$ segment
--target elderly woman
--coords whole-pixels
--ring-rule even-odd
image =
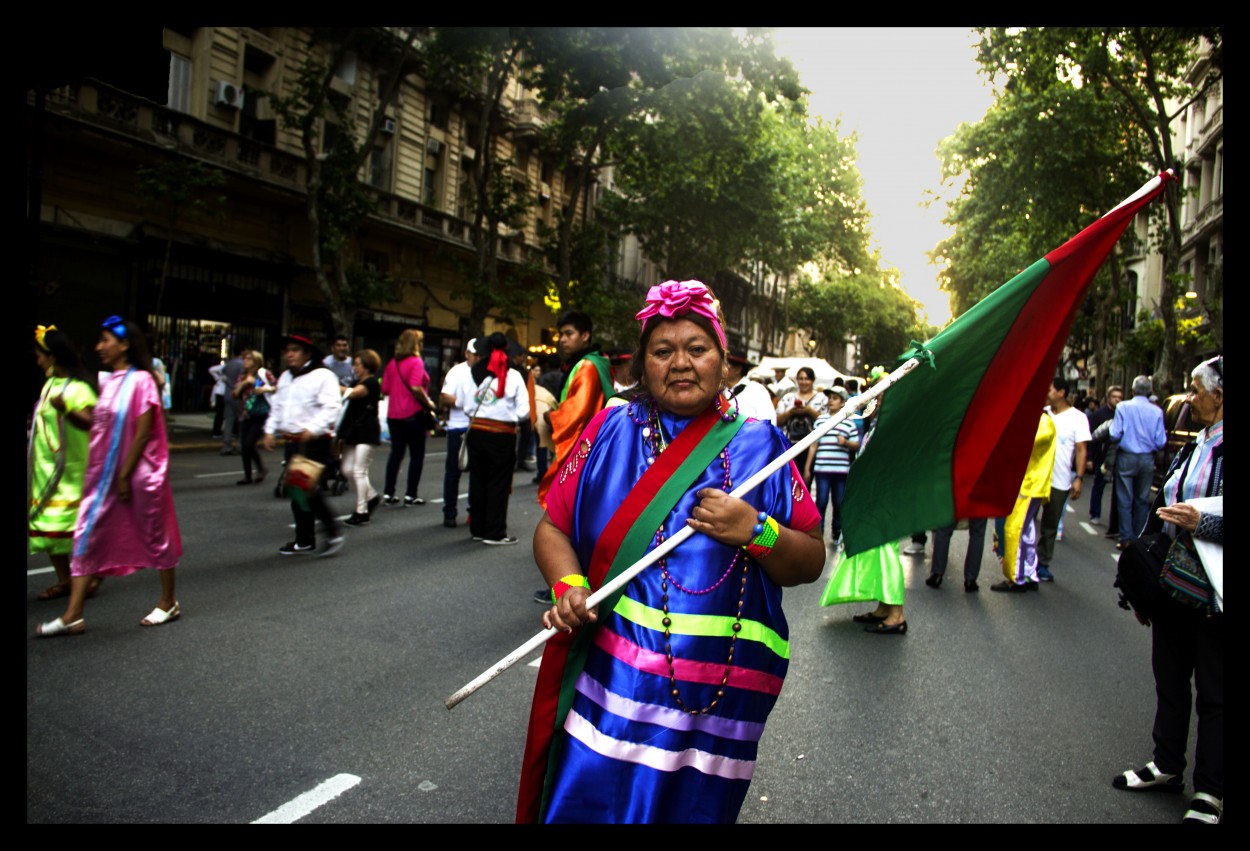
[[[114,315],[105,321],[95,350],[108,375],[93,411],[83,498],[74,533],[69,601],[63,615],[37,628],[38,637],[78,635],[85,631],[84,604],[96,576],[124,576],[144,568],[157,568],[161,577],[161,595],[155,608],[139,622],[145,627],[175,622],[182,614],[175,593],[175,569],[183,551],[168,476],[169,456],[162,402],[143,333],[134,324]]]
[[[1196,687],[1198,723],[1192,784],[1195,793],[1182,822],[1196,824],[1219,824],[1222,816],[1224,739],[1223,734],[1223,667],[1222,564],[1219,582],[1208,588],[1205,602],[1183,592],[1165,600],[1149,620],[1139,615],[1142,624],[1153,627],[1152,662],[1156,685],[1157,705],[1153,730],[1154,758],[1143,768],[1127,771],[1113,779],[1114,787],[1130,791],[1158,790],[1178,793],[1183,791],[1192,696],[1190,682]],[[1204,362],[1192,371],[1188,395],[1192,421],[1205,427],[1178,452],[1169,469],[1146,526],[1145,533],[1164,532],[1192,550],[1194,540],[1218,546],[1222,556],[1222,514],[1203,510],[1213,503],[1191,501],[1222,497],[1223,447],[1222,356]],[[1199,588],[1206,581],[1203,576],[1190,577]]]
[[[793,462],[779,469],[742,499],[728,494],[788,448],[787,441],[772,424],[740,416],[725,385],[727,347],[717,303],[704,283],[671,281],[649,290],[632,371],[644,390],[627,405],[604,409],[592,420],[559,471],[534,537],[535,560],[552,591],[553,606],[542,615],[543,625],[561,630],[546,646],[531,717],[517,816],[520,822],[735,822],[748,788],[762,731],[786,675],[790,650],[781,588],[815,581],[825,563],[817,510]],[[586,607],[587,596],[685,526],[698,532],[595,608]]]

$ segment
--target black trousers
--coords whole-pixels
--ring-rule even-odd
[[[264,426],[267,420],[267,414],[257,417],[249,417],[243,420],[240,425],[240,435],[241,451],[245,477],[250,480],[253,476],[253,465],[259,475],[265,475],[266,467],[256,447],[263,434]]]
[[[492,540],[499,540],[507,536],[507,514],[509,497],[516,461],[516,435],[471,429],[465,434],[469,447],[469,477],[470,528],[472,536]]]
[[[1190,684],[1192,679],[1197,692],[1196,705],[1198,721],[1192,785],[1195,790],[1223,799],[1223,615],[1208,618],[1200,612],[1175,604],[1166,607],[1152,622],[1152,660],[1157,696],[1157,707],[1153,730],[1155,763],[1162,772],[1180,775],[1185,769],[1191,707],[1194,703]]]
[[[307,497],[308,509],[303,508],[300,502],[293,495],[291,504],[296,527],[296,543],[301,546],[310,546],[315,544],[315,521],[320,520],[324,531],[328,538],[338,537],[338,525],[323,496],[322,489],[318,486]],[[331,439],[328,435],[303,442],[286,442],[284,456],[288,461],[293,455],[300,454],[314,461],[324,464],[329,464],[331,453]]]
[[[416,422],[415,418],[401,419],[387,419],[392,444],[386,467],[383,494],[395,496],[399,470],[406,452],[409,456],[405,496],[414,498],[418,497],[418,487],[423,469],[426,435],[425,430]]]

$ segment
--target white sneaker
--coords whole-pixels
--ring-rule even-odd
[[[341,550],[344,542],[344,536],[328,538],[318,557],[325,557],[333,555]]]
[[[925,545],[913,542],[902,549],[902,553],[905,555],[922,555],[925,551]]]

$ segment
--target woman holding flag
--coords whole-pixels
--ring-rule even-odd
[[[639,349],[632,361],[633,376],[644,390],[627,405],[605,409],[592,420],[556,478],[534,537],[535,560],[552,590],[553,605],[543,616],[544,625],[561,631],[546,644],[531,715],[517,814],[519,822],[734,822],[752,777],[758,743],[789,666],[788,628],[781,607],[782,588],[816,580],[825,559],[816,508],[794,463],[783,466],[744,499],[728,496],[733,487],[788,450],[788,441],[772,424],[741,417],[725,387],[727,347],[718,302],[700,281],[670,281],[651,289],[642,312]],[[592,610],[584,605],[588,595],[685,526],[700,531]]]

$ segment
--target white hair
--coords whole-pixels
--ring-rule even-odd
[[[1142,396],[1147,397],[1151,395],[1153,388],[1151,379],[1148,376],[1140,375],[1134,378],[1132,385],[1132,391],[1134,396]]]
[[[1217,370],[1213,364],[1214,358],[1198,365],[1191,373],[1191,378],[1200,382],[1203,388],[1209,392],[1217,388],[1222,390],[1222,356],[1219,356],[1220,370]]]

